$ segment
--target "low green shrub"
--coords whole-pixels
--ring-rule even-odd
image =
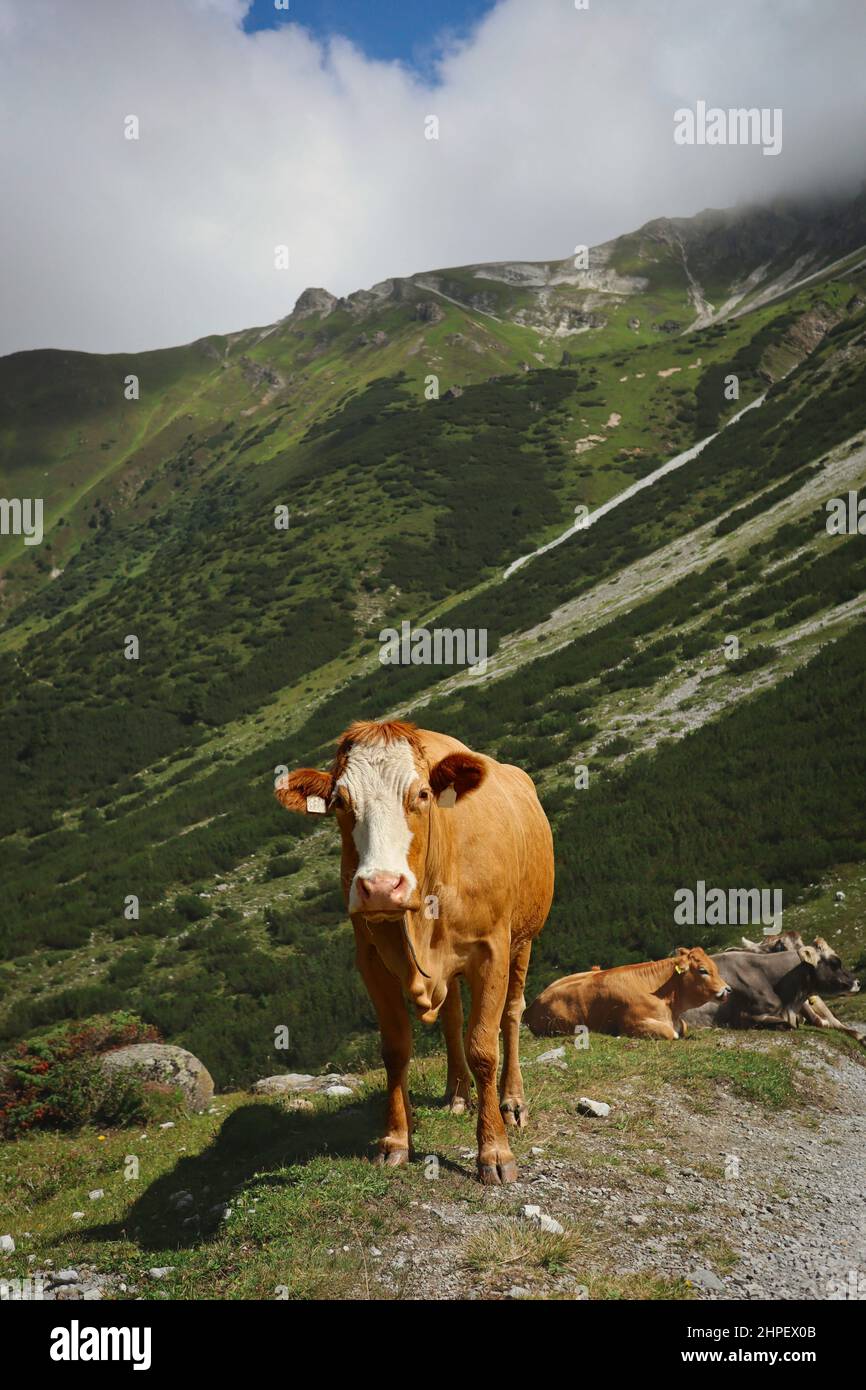
[[[47,1034],[18,1043],[0,1061],[0,1136],[13,1139],[36,1127],[72,1130],[88,1123],[110,1126],[138,1124],[175,1112],[181,1100],[173,1088],[152,1085],[125,1071],[109,1073],[99,1064],[99,1055],[120,1046],[159,1040],[159,1033],[131,1013],[119,1012],[78,1022],[68,1023]]]

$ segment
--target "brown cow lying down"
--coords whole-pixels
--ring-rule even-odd
[[[551,831],[530,778],[519,769],[472,752],[455,739],[401,722],[356,723],[342,736],[330,771],[303,769],[280,778],[275,795],[289,811],[336,816],[342,839],[341,882],[355,932],[357,964],[378,1016],[388,1091],[387,1131],[380,1143],[382,1160],[393,1167],[409,1160],[411,1120],[407,1083],[412,1037],[404,993],[425,1024],[440,1018],[448,1052],[447,1099],[458,1112],[470,1102],[470,1067],[478,1088],[478,1172],[483,1183],[513,1182],[518,1174],[504,1126],[524,1124],[527,1115],[518,1049],[524,985],[532,943],[547,918],[553,894],[554,867]],[[472,1001],[464,1054],[460,976],[467,981]],[[498,1097],[497,1074],[500,1028],[504,1039],[504,1056]]]
[[[554,982],[536,998],[526,1012],[525,1021],[534,1034],[543,1036],[573,1033],[578,1026],[584,1026],[593,1031],[633,1037],[675,1039],[684,1035],[687,1030],[681,1019],[682,1012],[715,997],[722,998],[728,988],[714,963],[701,948],[680,948],[675,957],[657,961],[578,973]]]

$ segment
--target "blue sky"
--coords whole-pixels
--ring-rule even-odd
[[[250,32],[276,27],[285,23],[299,23],[321,40],[337,34],[350,39],[371,59],[400,60],[428,78],[433,75],[433,64],[442,39],[465,38],[482,17],[494,7],[496,0],[290,0],[289,11],[275,10],[273,0],[253,0],[243,28]]]

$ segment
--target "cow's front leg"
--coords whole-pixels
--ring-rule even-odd
[[[861,1044],[866,1043],[866,1037],[856,1028],[844,1023],[835,1016],[820,996],[814,995],[805,1001],[802,1007],[803,1013],[807,1020],[815,1026],[827,1029],[837,1029],[852,1037]]]
[[[445,1102],[453,1114],[463,1114],[471,1106],[471,1076],[464,1051],[463,1030],[463,1011],[459,979],[453,978],[449,983],[447,996],[440,1012],[440,1021],[447,1048],[447,1076]]]
[[[528,1119],[528,1108],[525,1100],[523,1082],[519,1060],[519,1034],[521,1019],[525,1008],[524,987],[529,964],[532,942],[527,941],[517,949],[511,961],[506,1000],[501,1021],[504,1054],[500,1087],[500,1108],[506,1125],[524,1128]]]
[[[387,1131],[379,1143],[379,1161],[389,1166],[398,1166],[410,1160],[411,1109],[408,1095],[407,1080],[412,1044],[411,1027],[399,983],[382,962],[374,946],[360,934],[365,929],[356,929],[357,951],[357,964],[377,1013],[382,1043],[381,1051],[387,1077]]]
[[[472,997],[472,1006],[467,1034],[467,1053],[469,1065],[475,1078],[478,1094],[478,1174],[482,1183],[491,1185],[516,1181],[517,1167],[509,1145],[499,1103],[497,1084],[499,1027],[506,998],[509,973],[509,962],[506,949],[494,954],[479,947],[481,954],[467,974]]]

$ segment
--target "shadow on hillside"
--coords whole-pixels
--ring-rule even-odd
[[[301,1165],[318,1156],[345,1157],[375,1157],[375,1142],[381,1136],[384,1114],[383,1095],[377,1094],[334,1111],[290,1112],[276,1104],[255,1102],[238,1108],[228,1116],[209,1146],[198,1155],[180,1158],[173,1169],[156,1179],[137,1200],[123,1223],[95,1227],[79,1234],[95,1240],[117,1240],[126,1236],[144,1250],[194,1247],[208,1241],[222,1226],[222,1206],[230,1205],[239,1188],[288,1185],[293,1179],[279,1170],[291,1165]],[[176,1201],[175,1194],[190,1194],[193,1201]]]

